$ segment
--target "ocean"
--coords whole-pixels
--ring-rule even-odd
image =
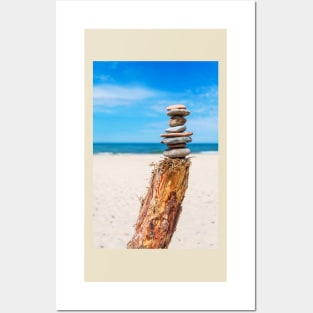
[[[166,145],[159,143],[93,143],[93,154],[97,154],[101,153],[108,154],[160,154],[166,149]],[[191,151],[191,153],[210,153],[218,151],[218,143],[188,143],[187,146]]]

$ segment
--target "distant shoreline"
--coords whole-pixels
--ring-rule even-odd
[[[95,156],[117,156],[122,155],[120,156],[125,156],[130,155],[128,156],[137,155],[142,155],[142,156],[146,155],[163,156],[162,152],[156,153],[120,153],[102,152],[98,152],[93,154]],[[196,153],[191,152],[187,157],[191,157],[194,155],[214,155],[218,154],[218,151],[204,151],[200,152],[194,152]]]
[[[166,145],[159,143],[93,143],[93,155],[100,154],[114,155],[119,154],[156,154],[154,155],[162,154],[165,149],[166,151]],[[198,154],[205,154],[209,153],[218,152],[218,143],[191,143],[187,145],[190,149],[191,153]]]

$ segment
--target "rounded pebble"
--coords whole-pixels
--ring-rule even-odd
[[[172,109],[174,110],[169,110],[167,113],[168,116],[173,116],[177,115],[182,116],[188,116],[190,113],[191,112],[185,109]]]
[[[186,147],[186,143],[181,143],[177,144],[167,144],[168,149],[182,148]]]
[[[186,148],[181,148],[179,149],[175,149],[167,150],[163,152],[163,155],[167,157],[174,158],[184,157],[190,154],[190,149]]]
[[[186,126],[182,125],[178,126],[172,127],[166,129],[166,132],[172,133],[175,132],[173,133],[178,132],[182,132],[186,130]]]
[[[180,116],[173,116],[169,121],[169,126],[173,127],[178,126],[184,125],[186,123],[186,119],[184,117]]]
[[[179,132],[177,133],[169,133],[159,135],[162,137],[183,137],[192,136],[193,134],[193,132]]]
[[[171,137],[167,138],[164,138],[161,142],[161,143],[168,144],[172,144],[183,143],[190,142],[193,140],[189,137]]]
[[[166,108],[167,110],[178,109],[186,109],[186,106],[182,104],[173,104],[175,105],[171,105]]]

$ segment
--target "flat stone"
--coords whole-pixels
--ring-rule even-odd
[[[178,132],[176,133],[169,133],[159,135],[162,137],[185,137],[192,136],[193,134],[193,132]]]
[[[186,123],[186,119],[184,117],[180,116],[173,116],[169,121],[169,126],[173,127],[178,126],[184,125]]]
[[[182,116],[188,116],[190,113],[191,112],[185,109],[172,109],[174,110],[169,110],[167,113],[168,116],[173,116],[177,115]]]
[[[187,147],[186,146],[186,143],[180,143],[178,144],[167,144],[168,149],[183,148]]]
[[[175,105],[171,105],[166,108],[167,110],[178,109],[186,109],[186,106],[182,104],[173,104]]]
[[[166,129],[166,132],[172,133],[175,132],[173,133],[178,132],[182,132],[186,130],[186,126],[182,125],[178,125],[180,126],[171,127]]]
[[[190,142],[193,140],[189,137],[171,137],[169,138],[164,138],[161,142],[161,143],[168,144],[174,144]]]
[[[163,154],[164,156],[172,158],[179,158],[187,156],[189,153],[190,155],[190,149],[186,148],[182,148],[178,149],[173,149],[164,151]]]

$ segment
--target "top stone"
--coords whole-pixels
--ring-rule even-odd
[[[166,108],[167,110],[178,109],[186,109],[186,106],[182,104],[173,104],[175,105],[171,105]]]

